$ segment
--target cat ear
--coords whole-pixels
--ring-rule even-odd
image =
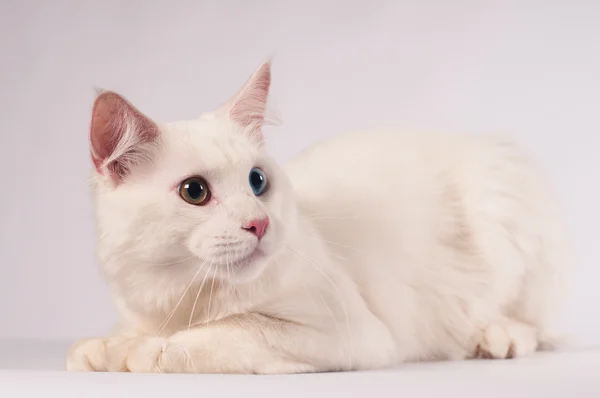
[[[158,137],[159,131],[157,125],[150,119],[144,115],[119,94],[110,91],[100,93],[96,99],[93,106],[90,133],[90,148],[92,160],[97,172],[101,175],[106,175],[116,184],[120,183],[130,172],[133,166],[148,158],[148,144],[154,142]]]
[[[262,64],[252,75],[246,82],[242,88],[221,108],[220,112],[225,112],[230,120],[243,127],[245,132],[262,143],[263,138],[261,129],[264,123],[267,102],[271,80],[271,67],[270,60]]]

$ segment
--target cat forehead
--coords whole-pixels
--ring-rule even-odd
[[[167,155],[172,155],[181,162],[207,168],[223,168],[236,164],[253,162],[259,154],[259,149],[243,133],[236,124],[207,119],[176,122],[165,124],[162,129]]]

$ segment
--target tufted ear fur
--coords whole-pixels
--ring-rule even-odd
[[[243,86],[220,110],[221,113],[225,113],[229,119],[244,128],[244,131],[261,144],[263,140],[262,129],[265,119],[265,115],[267,102],[271,80],[271,65],[268,60],[260,66],[252,75]]]
[[[110,91],[100,93],[96,99],[93,106],[90,133],[90,148],[92,160],[98,174],[109,177],[117,185],[130,173],[133,166],[148,158],[148,144],[152,144],[158,138],[159,130],[156,124],[150,119],[144,115],[119,94]]]

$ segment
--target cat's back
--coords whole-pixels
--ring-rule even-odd
[[[554,211],[555,204],[542,177],[526,153],[509,139],[501,136],[460,134],[404,133],[385,131],[374,131],[340,135],[318,143],[304,151],[286,165],[285,170],[294,188],[297,202],[305,217],[314,219],[321,230],[334,233],[330,228],[340,228],[343,234],[348,234],[347,229],[364,240],[364,229],[377,227],[379,237],[389,232],[397,239],[402,239],[410,226],[410,236],[406,236],[406,241],[427,240],[457,217],[469,218],[473,222],[487,214],[502,212],[504,217],[533,217],[537,212],[542,219],[549,212]],[[343,219],[353,220],[352,224],[344,225]]]
[[[419,256],[433,246],[432,241],[444,235],[457,234],[465,217],[477,216],[479,201],[490,202],[486,193],[499,190],[513,191],[519,176],[507,176],[514,168],[517,174],[523,172],[511,163],[517,152],[511,145],[492,137],[480,136],[432,134],[412,134],[382,131],[378,132],[361,132],[337,136],[318,143],[302,153],[288,164],[286,170],[294,188],[297,202],[303,217],[310,219],[325,239],[339,245],[329,245],[331,251],[338,251],[342,247],[351,247],[354,251],[349,257],[356,259],[358,251],[376,253],[397,258],[397,251],[406,256]],[[348,258],[348,250],[343,249],[340,253]],[[381,261],[387,263],[387,257]]]
[[[356,278],[361,279],[365,263],[381,263],[382,277],[390,272],[404,272],[408,267],[397,268],[395,264],[422,262],[429,270],[447,249],[468,252],[485,252],[497,257],[506,250],[488,246],[489,242],[502,242],[507,232],[518,234],[523,247],[538,248],[528,254],[532,259],[539,255],[539,241],[548,241],[550,246],[561,246],[559,209],[543,178],[525,153],[506,138],[480,135],[424,134],[406,134],[390,132],[365,132],[338,136],[321,142],[306,150],[288,164],[286,170],[294,188],[301,216],[312,221],[323,239],[327,241],[328,250],[353,261],[347,263],[350,270],[354,264]]]
[[[385,131],[372,131],[339,135],[319,142],[305,150],[287,164],[285,169],[295,189],[299,203],[308,208],[332,202],[336,205],[370,199],[362,203],[363,207],[373,211],[372,206],[384,206],[388,202],[393,205],[413,199],[427,202],[427,198],[438,196],[440,187],[453,183],[466,183],[482,179],[498,163],[506,163],[507,159],[522,157],[518,150],[506,139],[488,136],[417,133],[405,133]]]

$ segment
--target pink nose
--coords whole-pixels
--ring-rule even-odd
[[[259,240],[263,237],[266,231],[267,227],[269,223],[269,217],[264,217],[266,218],[252,220],[242,227],[243,229],[248,231],[254,234]]]

